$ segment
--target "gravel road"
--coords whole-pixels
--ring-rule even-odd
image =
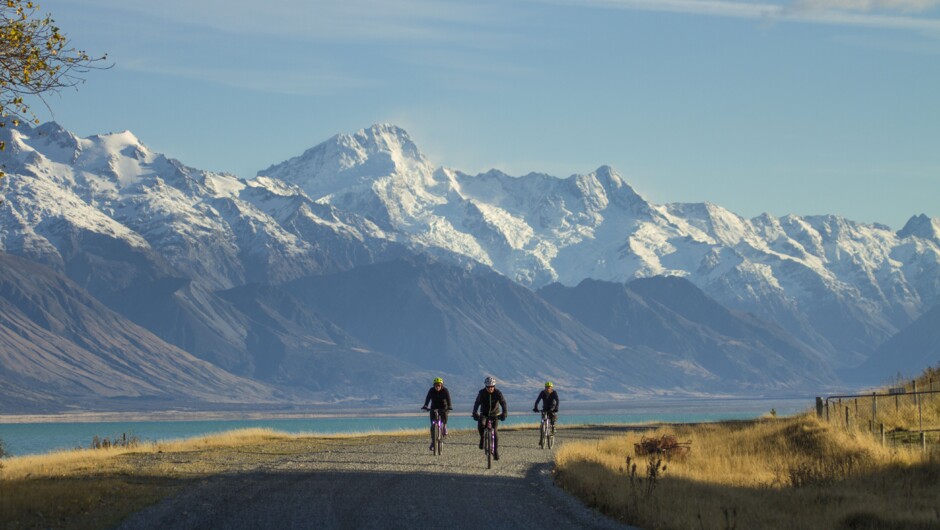
[[[451,432],[441,456],[434,456],[428,449],[428,437],[406,436],[377,436],[326,440],[316,451],[284,454],[240,472],[212,477],[125,520],[120,528],[126,530],[155,529],[379,529],[436,526],[440,528],[627,528],[587,508],[552,483],[550,451],[537,448],[537,432],[533,430],[500,431],[500,460],[487,470],[484,454],[478,447],[477,432]],[[556,448],[566,441],[598,439],[616,433],[617,427],[559,429]]]

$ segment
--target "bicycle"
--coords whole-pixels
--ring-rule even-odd
[[[544,449],[547,443],[549,450],[553,447],[555,432],[550,420],[549,413],[547,410],[541,410],[541,419],[539,431],[540,436],[539,445],[540,449]]]
[[[442,454],[443,444],[445,429],[441,412],[444,409],[435,409],[431,411],[433,416],[431,424],[431,449],[437,457]],[[421,410],[430,410],[426,406]]]
[[[491,469],[496,446],[496,437],[495,439],[496,427],[494,421],[497,416],[485,416],[485,420],[483,437],[484,443],[484,450],[487,461],[487,469]]]

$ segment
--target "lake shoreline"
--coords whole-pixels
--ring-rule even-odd
[[[424,415],[418,403],[411,407],[402,405],[368,408],[346,404],[326,405],[310,405],[309,410],[285,409],[243,408],[239,410],[198,410],[172,409],[156,411],[76,411],[49,413],[0,414],[0,424],[49,423],[84,423],[150,421],[211,421],[313,419],[376,417],[410,417]],[[764,404],[767,412],[774,408],[788,411],[810,409],[813,403],[812,397],[802,396],[770,397],[763,396],[723,396],[694,398],[663,397],[652,399],[644,396],[629,400],[575,401],[563,403],[563,412],[592,413],[674,411],[708,408],[713,404],[750,404],[749,409],[756,409],[759,404]],[[456,403],[452,417],[468,416],[473,404]],[[528,406],[515,407],[511,415],[531,414]]]

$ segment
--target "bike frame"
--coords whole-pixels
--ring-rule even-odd
[[[496,442],[495,439],[496,426],[495,421],[496,416],[486,416],[484,426],[484,447],[487,460],[487,469],[491,468],[492,464],[492,459]]]
[[[543,449],[547,441],[547,445],[551,449],[553,445],[554,432],[553,432],[549,416],[549,411],[545,409],[541,410],[540,435],[539,447]]]
[[[441,413],[442,409],[433,409],[432,412],[433,416],[432,425],[431,443],[435,451],[435,455],[442,455],[444,425],[443,424],[443,416]]]

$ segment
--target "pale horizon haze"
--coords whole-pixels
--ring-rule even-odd
[[[898,229],[914,214],[940,215],[940,0],[786,0],[759,2],[708,0],[487,0],[463,3],[447,0],[247,1],[40,0],[75,46],[93,55],[108,54],[112,69],[88,72],[84,85],[46,98],[52,114],[39,101],[32,104],[42,122],[52,119],[81,136],[129,129],[151,148],[200,169],[229,172],[246,179],[339,133],[351,133],[375,123],[391,123],[404,127],[432,163],[475,174],[495,167],[514,176],[536,171],[562,177],[610,164],[643,196],[656,203],[710,201],[743,216],[832,214]]]

